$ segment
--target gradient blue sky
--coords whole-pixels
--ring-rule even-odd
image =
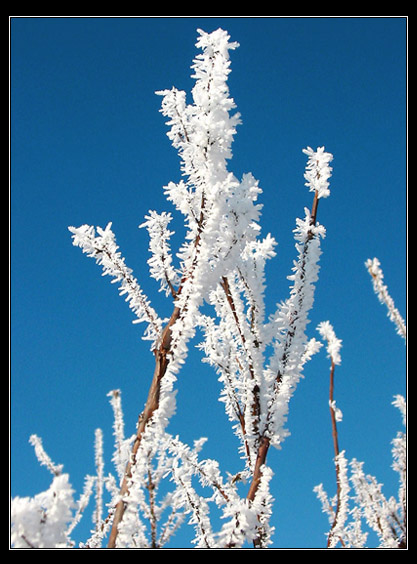
[[[173,17],[81,18],[11,17],[11,73],[11,495],[33,495],[49,486],[50,475],[39,466],[27,438],[34,432],[43,438],[45,448],[56,463],[63,463],[78,494],[85,474],[94,472],[93,438],[96,427],[103,427],[108,471],[112,452],[112,416],[106,393],[121,388],[128,435],[134,432],[137,416],[145,401],[153,367],[153,357],[141,336],[143,327],[131,324],[132,314],[109,280],[101,277],[99,268],[72,246],[67,226],[85,223],[104,226],[111,221],[123,254],[162,317],[170,314],[171,306],[147,274],[147,232],[136,229],[149,209],[172,211],[163,198],[162,186],[179,179],[178,157],[168,140],[156,90],[175,87],[191,91],[190,66],[195,53],[196,29],[226,29],[241,47],[232,53],[231,93],[243,118],[235,139],[230,169],[238,176],[251,171],[263,187],[263,230],[278,239],[277,257],[267,266],[268,310],[288,295],[288,276],[295,255],[291,229],[312,198],[302,180],[306,158],[301,149],[323,145],[334,154],[331,197],[320,203],[318,219],[327,229],[310,335],[321,320],[330,320],[343,344],[341,366],[337,369],[335,397],[345,417],[339,427],[340,446],[348,457],[366,461],[365,469],[383,482],[386,495],[396,495],[398,481],[391,467],[390,441],[401,427],[401,416],[391,404],[393,395],[406,392],[406,348],[373,292],[364,261],[369,257],[379,257],[390,292],[402,315],[406,314],[407,21],[405,17]],[[332,444],[328,405],[328,359],[323,351],[308,366],[291,405],[288,425],[291,433],[280,451],[270,452],[269,461],[274,471],[275,548],[323,548],[328,523],[312,490],[321,481],[329,493],[335,493]],[[218,458],[224,471],[239,471],[234,438],[217,397],[219,385],[215,376],[194,351],[178,382],[178,411],[168,428],[188,443],[201,436],[210,438],[201,455]],[[183,548],[190,534],[184,530],[170,546]],[[89,523],[78,532],[82,541]]]

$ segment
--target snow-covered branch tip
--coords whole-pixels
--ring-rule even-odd
[[[342,341],[336,337],[333,327],[329,321],[323,321],[316,327],[321,336],[327,343],[327,352],[332,362],[336,365],[340,365],[341,361],[340,350],[342,345]]]
[[[397,333],[406,341],[407,336],[406,333],[406,326],[405,322],[397,308],[395,306],[394,301],[388,292],[388,288],[384,283],[384,275],[381,266],[380,261],[376,258],[366,260],[365,265],[372,279],[373,289],[379,300],[383,304],[387,307],[387,314],[390,320],[395,324]]]
[[[41,438],[34,434],[30,436],[29,442],[34,448],[36,456],[40,464],[46,466],[53,476],[57,476],[61,475],[63,468],[62,464],[58,465],[54,464],[49,456],[44,449],[43,444]]]
[[[309,157],[305,173],[306,186],[310,188],[310,192],[316,193],[318,198],[327,198],[330,194],[328,179],[331,177],[332,169],[329,165],[333,158],[332,154],[325,151],[325,147],[318,147],[315,152],[311,147],[308,147],[302,151]]]
[[[77,228],[71,226],[67,229],[72,233],[73,245],[80,247],[87,256],[94,258],[103,269],[103,276],[108,275],[113,278],[112,283],[120,283],[119,290],[120,295],[126,295],[126,300],[136,316],[134,323],[147,322],[147,328],[144,335],[144,339],[156,342],[160,336],[162,329],[162,322],[134,277],[130,268],[126,266],[125,261],[118,249],[115,236],[111,228],[111,221],[104,229],[97,227],[97,235],[94,226],[84,225]]]

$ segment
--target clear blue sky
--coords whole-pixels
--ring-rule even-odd
[[[103,427],[109,472],[112,449],[112,416],[106,393],[121,388],[128,435],[134,432],[137,416],[143,407],[153,369],[153,357],[141,336],[143,327],[131,324],[132,313],[94,262],[72,246],[67,226],[85,223],[104,226],[111,221],[123,254],[162,317],[172,310],[147,274],[147,233],[136,229],[149,209],[172,211],[163,198],[162,186],[179,179],[178,157],[169,142],[155,91],[173,86],[189,91],[192,86],[190,65],[195,54],[196,29],[226,29],[241,47],[232,53],[232,71],[229,84],[243,121],[237,132],[230,169],[238,176],[251,171],[263,187],[263,230],[278,239],[277,256],[267,270],[268,307],[287,297],[289,273],[295,253],[292,236],[295,220],[312,201],[303,179],[306,158],[301,149],[324,145],[334,156],[331,196],[320,204],[318,219],[327,229],[310,335],[321,320],[330,320],[343,343],[342,364],[336,371],[336,400],[344,415],[339,432],[340,445],[348,457],[366,461],[365,469],[383,482],[386,495],[396,495],[397,479],[391,468],[390,441],[401,427],[401,416],[391,404],[393,395],[406,392],[406,349],[371,288],[364,260],[379,257],[390,292],[402,315],[406,314],[406,125],[407,17],[344,18],[309,17],[11,18],[11,494],[31,496],[49,486],[50,474],[39,466],[27,438],[34,432],[43,438],[45,448],[56,463],[63,463],[78,494],[85,474],[94,472],[94,428]],[[332,495],[335,491],[332,444],[328,407],[328,361],[323,351],[308,366],[291,405],[288,425],[291,432],[281,451],[270,452],[269,461],[275,473],[273,491],[275,499],[275,548],[324,547],[328,523],[312,490],[321,481]],[[239,471],[234,439],[218,399],[218,379],[193,351],[189,367],[184,369],[178,380],[178,411],[168,429],[188,443],[203,435],[209,438],[202,456],[218,458],[224,471]],[[180,548],[190,534],[184,531],[171,544]]]

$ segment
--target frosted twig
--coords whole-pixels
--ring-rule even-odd
[[[103,506],[103,497],[104,475],[103,443],[103,434],[101,429],[96,429],[95,434],[95,455],[96,477],[95,485],[96,489],[96,497],[95,495],[96,504],[93,516],[93,520],[97,531],[99,528],[102,520]]]
[[[337,422],[341,420],[341,411],[336,408],[336,402],[334,398],[334,380],[335,366],[341,364],[340,350],[342,341],[336,337],[333,327],[327,320],[318,324],[317,329],[321,336],[327,343],[327,351],[331,360],[329,394],[329,404],[331,420],[335,467],[336,471],[336,483],[337,487],[336,496],[336,508],[334,511],[334,517],[328,537],[327,546],[332,548],[340,540],[343,546],[343,539],[337,532],[342,529],[341,521],[345,519],[345,515],[342,520],[340,516],[345,514],[344,507],[345,497],[348,493],[343,490],[348,490],[346,474],[346,461],[344,455],[339,449]]]
[[[77,228],[73,227],[68,228],[72,235],[74,246],[79,246],[87,256],[95,258],[96,262],[103,267],[103,275],[108,275],[112,277],[114,282],[120,283],[119,290],[120,295],[127,295],[126,300],[136,316],[135,322],[147,322],[147,327],[144,338],[153,342],[157,341],[162,330],[162,322],[148,300],[137,281],[132,274],[132,270],[126,266],[125,261],[118,249],[115,236],[111,229],[112,224],[108,223],[105,229],[97,227],[97,235],[93,226],[83,225]]]
[[[58,465],[54,464],[49,456],[44,449],[41,438],[36,435],[37,434],[32,434],[29,440],[30,444],[34,447],[36,455],[40,464],[46,466],[51,473],[55,476],[59,476],[62,472],[63,466],[62,464]]]
[[[374,291],[378,297],[379,301],[387,306],[387,314],[389,318],[395,325],[398,334],[406,340],[406,327],[405,322],[397,308],[396,308],[393,300],[388,291],[388,287],[383,283],[384,277],[380,264],[380,261],[376,258],[366,260],[365,264],[372,279],[373,287]]]

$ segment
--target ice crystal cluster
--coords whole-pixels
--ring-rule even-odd
[[[312,208],[305,207],[303,217],[296,220],[294,238],[296,255],[290,276],[288,294],[271,313],[265,309],[265,264],[275,256],[276,242],[272,235],[261,233],[261,187],[250,172],[238,179],[227,167],[232,156],[232,143],[240,117],[229,94],[230,52],[238,46],[221,28],[211,33],[198,30],[197,55],[191,65],[195,82],[189,102],[186,93],[175,88],[159,91],[162,115],[166,118],[169,139],[180,157],[181,178],[164,186],[165,197],[183,219],[186,230],[184,241],[175,254],[171,248],[171,212],[148,211],[141,226],[149,232],[149,272],[172,303],[172,316],[168,320],[161,318],[125,261],[117,245],[111,222],[104,228],[90,226],[70,227],[73,244],[98,263],[104,274],[117,284],[135,316],[135,322],[144,324],[144,334],[155,356],[155,373],[145,408],[139,417],[136,435],[125,438],[120,391],[110,392],[115,424],[114,475],[104,472],[101,433],[96,433],[96,476],[86,476],[85,489],[79,500],[75,501],[65,473],[55,468],[39,445],[38,454],[54,475],[50,490],[34,498],[13,500],[12,541],[16,547],[73,546],[70,536],[88,501],[95,491],[94,530],[82,547],[102,547],[111,529],[111,546],[118,548],[158,548],[165,545],[185,519],[195,528],[194,547],[204,548],[270,547],[273,528],[270,522],[273,502],[269,487],[273,474],[266,457],[270,446],[280,448],[288,432],[286,426],[289,404],[302,374],[305,363],[320,349],[321,343],[305,335],[319,271],[322,240],[326,230],[317,220],[318,201],[329,196],[332,155],[322,147],[304,149],[307,159],[304,182],[312,194]],[[199,458],[204,440],[197,440],[192,448],[167,432],[167,425],[175,409],[175,386],[197,328],[202,339],[199,346],[205,361],[215,368],[222,386],[220,398],[240,443],[242,470],[232,476],[215,461]],[[320,333],[328,337],[329,351],[338,365],[338,346],[324,324]],[[213,505],[220,517],[216,530],[211,515]],[[106,491],[111,501],[103,505]]]

